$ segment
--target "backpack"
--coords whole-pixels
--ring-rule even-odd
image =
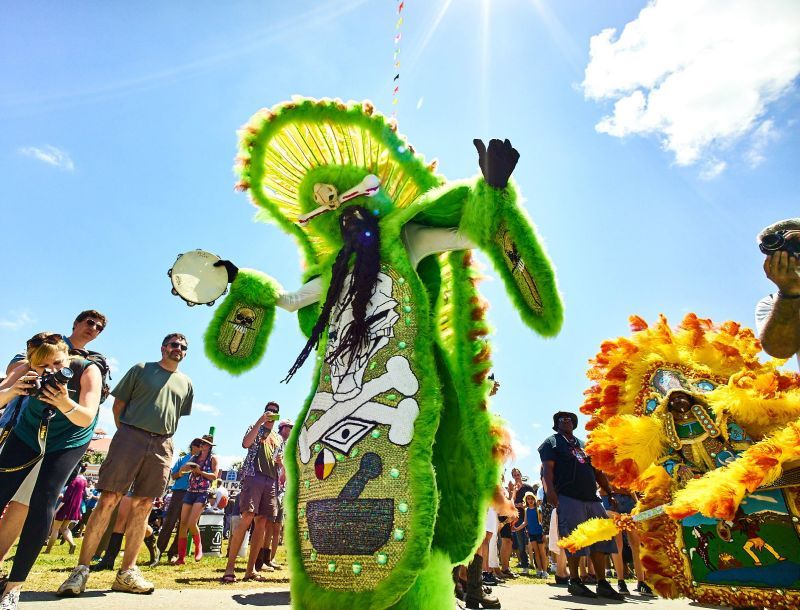
[[[106,400],[110,393],[110,386],[108,382],[112,379],[109,365],[104,355],[96,351],[74,348],[69,351],[70,355],[78,355],[84,358],[98,367],[101,373],[102,379],[102,385],[100,399],[101,404]]]

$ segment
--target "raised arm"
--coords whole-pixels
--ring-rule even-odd
[[[509,180],[520,156],[509,141],[492,140],[487,149],[481,140],[474,140],[483,177],[476,180],[450,183],[425,193],[415,205],[418,209],[403,235],[413,263],[429,254],[475,247],[485,251],[503,281],[524,322],[542,336],[554,336],[560,329],[563,318],[563,309],[552,266],[533,225],[525,210],[517,201],[516,187]],[[411,224],[425,225],[425,229],[418,229]]]

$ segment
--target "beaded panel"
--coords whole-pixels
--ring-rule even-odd
[[[387,265],[382,265],[378,284],[367,308],[367,318],[372,320],[369,344],[356,351],[351,363],[348,355],[321,366],[319,384],[299,436],[297,454],[299,468],[298,525],[303,565],[311,579],[324,588],[337,590],[362,591],[374,589],[392,570],[404,553],[415,506],[410,495],[408,449],[413,437],[413,427],[418,411],[419,374],[415,367],[414,346],[418,326],[412,292],[405,279]],[[337,305],[331,316],[326,353],[332,353],[351,319],[351,314]]]

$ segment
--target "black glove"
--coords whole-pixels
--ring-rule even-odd
[[[212,265],[215,267],[223,267],[226,269],[228,276],[228,282],[231,283],[235,280],[239,270],[237,266],[228,260],[219,260]]]
[[[487,150],[481,139],[474,139],[473,142],[479,154],[479,165],[485,180],[491,186],[497,188],[505,188],[520,156],[517,150],[513,148],[509,140],[502,141],[498,139],[491,139]]]

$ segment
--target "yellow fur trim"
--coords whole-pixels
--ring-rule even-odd
[[[614,520],[610,519],[593,518],[578,526],[568,537],[559,540],[558,545],[573,553],[580,549],[599,542],[613,539],[620,531]]]
[[[765,366],[768,370],[756,371],[743,371],[732,376],[728,385],[720,388],[708,395],[708,404],[716,413],[724,410],[755,439],[761,439],[786,423],[800,417],[800,376],[771,368],[781,362],[776,361]]]
[[[662,455],[667,443],[662,423],[659,419],[629,415],[622,415],[613,417],[592,431],[586,450],[592,455],[593,465],[613,477],[616,486],[626,488],[633,484],[639,476],[643,472]]]

